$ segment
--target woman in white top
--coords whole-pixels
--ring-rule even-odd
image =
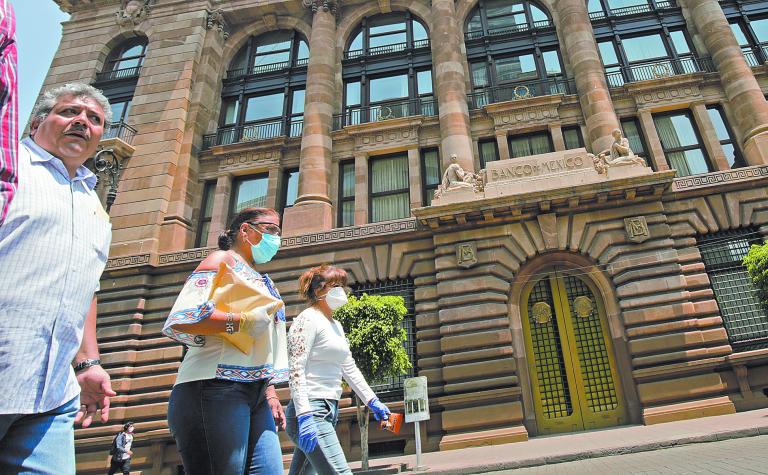
[[[377,421],[389,419],[390,411],[375,395],[359,370],[353,358],[341,324],[332,317],[333,311],[346,303],[347,297],[344,288],[348,279],[345,271],[329,265],[324,265],[307,270],[299,279],[299,292],[311,305],[295,318],[288,334],[289,378],[292,399],[286,410],[287,433],[297,447],[294,452],[289,475],[330,474],[351,474],[335,431],[338,420],[338,402],[342,392],[341,381],[342,377],[362,400],[370,407]]]

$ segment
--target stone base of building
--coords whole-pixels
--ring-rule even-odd
[[[317,201],[298,203],[292,207],[285,210],[283,216],[282,228],[284,235],[298,235],[331,229],[333,226],[333,213],[331,204]]]
[[[713,416],[732,414],[736,412],[733,402],[726,396],[686,402],[645,409],[643,412],[643,420],[644,424],[648,425]]]
[[[512,427],[488,430],[483,430],[458,434],[447,435],[442,438],[439,447],[441,451],[492,445],[498,445],[517,442],[523,442],[528,440],[528,433],[525,427],[521,425]]]

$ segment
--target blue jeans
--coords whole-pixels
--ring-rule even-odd
[[[351,475],[351,471],[348,465],[340,444],[335,430],[338,420],[338,400],[328,399],[311,399],[310,403],[317,428],[318,443],[315,449],[310,453],[306,454],[298,448],[298,422],[293,402],[290,402],[286,410],[287,425],[286,432],[296,446],[288,475],[312,475],[317,473],[321,475],[338,474]]]
[[[74,419],[80,405],[78,396],[61,406],[48,412],[36,414],[0,414],[0,474],[39,474],[62,475],[75,474]]]
[[[175,440],[187,475],[240,475],[244,474],[273,475],[283,475],[282,453],[272,413],[264,396],[267,383],[259,382],[244,383],[218,379],[211,379],[184,383],[174,386],[169,400],[168,421],[171,433]]]

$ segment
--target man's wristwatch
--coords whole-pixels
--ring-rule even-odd
[[[84,370],[92,366],[99,365],[101,365],[101,360],[99,359],[86,359],[74,365],[74,371],[77,372]]]

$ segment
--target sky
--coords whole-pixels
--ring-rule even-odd
[[[66,21],[70,16],[61,11],[53,0],[11,0],[17,19],[17,34],[19,79],[18,83],[19,95],[19,134],[23,131],[57,49],[61,36],[61,22]]]

